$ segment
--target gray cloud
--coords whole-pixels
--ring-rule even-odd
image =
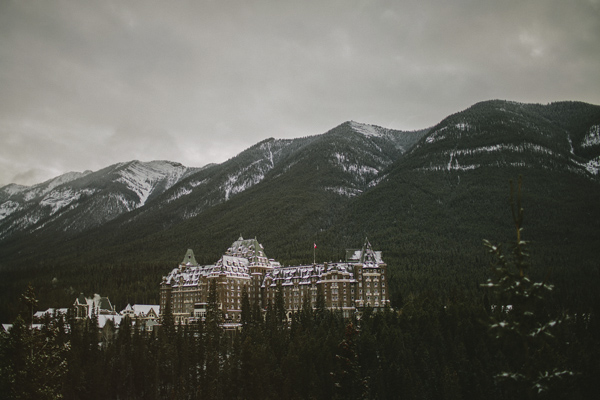
[[[359,1],[113,1],[91,2],[53,0],[26,2],[6,0],[0,3],[0,183],[32,184],[70,170],[98,169],[118,161],[168,159],[192,166],[224,161],[265,137],[293,137],[321,133],[349,118],[399,129],[417,129],[431,126],[447,115],[479,101],[495,98],[541,103],[559,100],[579,100],[600,104],[600,47],[600,5],[597,0],[481,1]]]

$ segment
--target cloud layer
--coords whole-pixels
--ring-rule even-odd
[[[194,167],[225,160],[266,137],[295,137],[321,133],[349,119],[400,129],[423,129],[478,101],[496,98],[542,103],[560,100],[579,100],[600,104],[600,3],[596,0],[485,1],[477,0],[446,1],[242,1],[112,1],[90,2],[59,0],[29,1],[0,1],[0,183],[33,184],[71,170],[95,170],[119,161],[167,159]]]

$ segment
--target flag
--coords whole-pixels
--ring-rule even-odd
[[[314,243],[314,249],[318,248],[317,247],[316,243]]]

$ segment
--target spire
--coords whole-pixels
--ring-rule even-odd
[[[190,264],[191,265],[197,265],[194,254],[192,250],[193,249],[188,249],[185,255],[184,259],[181,264],[186,265]]]
[[[365,237],[365,242],[363,246],[361,257],[361,262],[369,262],[367,261],[375,262],[377,257],[376,256],[367,237]]]

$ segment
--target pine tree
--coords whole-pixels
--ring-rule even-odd
[[[30,282],[25,292],[21,296],[21,302],[27,307],[28,313],[25,318],[30,325],[31,329],[33,325],[33,318],[34,310],[38,302],[36,297],[34,288],[32,286]]]
[[[52,316],[48,315],[44,317],[44,323],[42,329],[30,329],[22,317],[18,316],[7,335],[2,334],[0,341],[0,386],[3,390],[0,395],[7,398],[24,399],[55,399],[61,397],[63,390],[63,378],[67,371],[65,359],[68,346],[60,338],[57,326]],[[32,296],[32,291],[26,296]]]
[[[223,321],[223,316],[218,304],[217,279],[210,280],[207,309],[205,325],[206,351],[205,383],[202,388],[204,396],[215,398],[221,398],[221,386],[219,380],[222,371],[221,358],[221,346],[222,330],[221,325]]]
[[[162,333],[166,338],[166,339],[171,341],[174,340],[175,334],[175,322],[174,317],[172,312],[171,299],[172,298],[168,297],[167,298],[165,306],[165,309],[162,314],[162,317],[160,329]]]
[[[327,309],[326,308],[325,297],[323,291],[322,285],[318,285],[317,288],[317,292],[315,308],[315,318],[319,323],[325,318]]]
[[[575,374],[571,371],[555,367],[549,368],[554,361],[550,355],[552,347],[548,340],[554,338],[552,331],[561,321],[557,319],[545,321],[541,314],[545,296],[554,288],[548,282],[534,282],[526,275],[529,267],[527,247],[528,243],[522,239],[524,210],[521,206],[521,196],[522,180],[519,176],[516,198],[512,180],[510,184],[510,204],[517,238],[510,258],[505,256],[501,248],[484,239],[484,244],[493,258],[492,269],[496,277],[482,286],[494,289],[496,301],[494,315],[491,319],[490,330],[497,339],[504,338],[511,369],[495,375],[496,380],[500,382],[511,382],[516,385],[518,393],[525,398],[532,398],[536,395],[547,393],[553,381]]]
[[[300,317],[299,315],[301,329],[302,329],[311,333],[314,326],[314,313],[309,294],[306,294],[303,299],[302,307],[300,313]]]
[[[274,306],[275,318],[277,329],[282,330],[287,326],[287,318],[285,304],[283,296],[283,288],[279,282],[276,289],[275,298],[275,302]]]
[[[344,338],[338,347],[338,351],[336,358],[338,365],[338,373],[333,373],[337,390],[337,398],[344,399],[364,399],[368,398],[368,389],[367,380],[362,376],[356,348],[356,337],[358,333],[352,322],[346,325]]]

